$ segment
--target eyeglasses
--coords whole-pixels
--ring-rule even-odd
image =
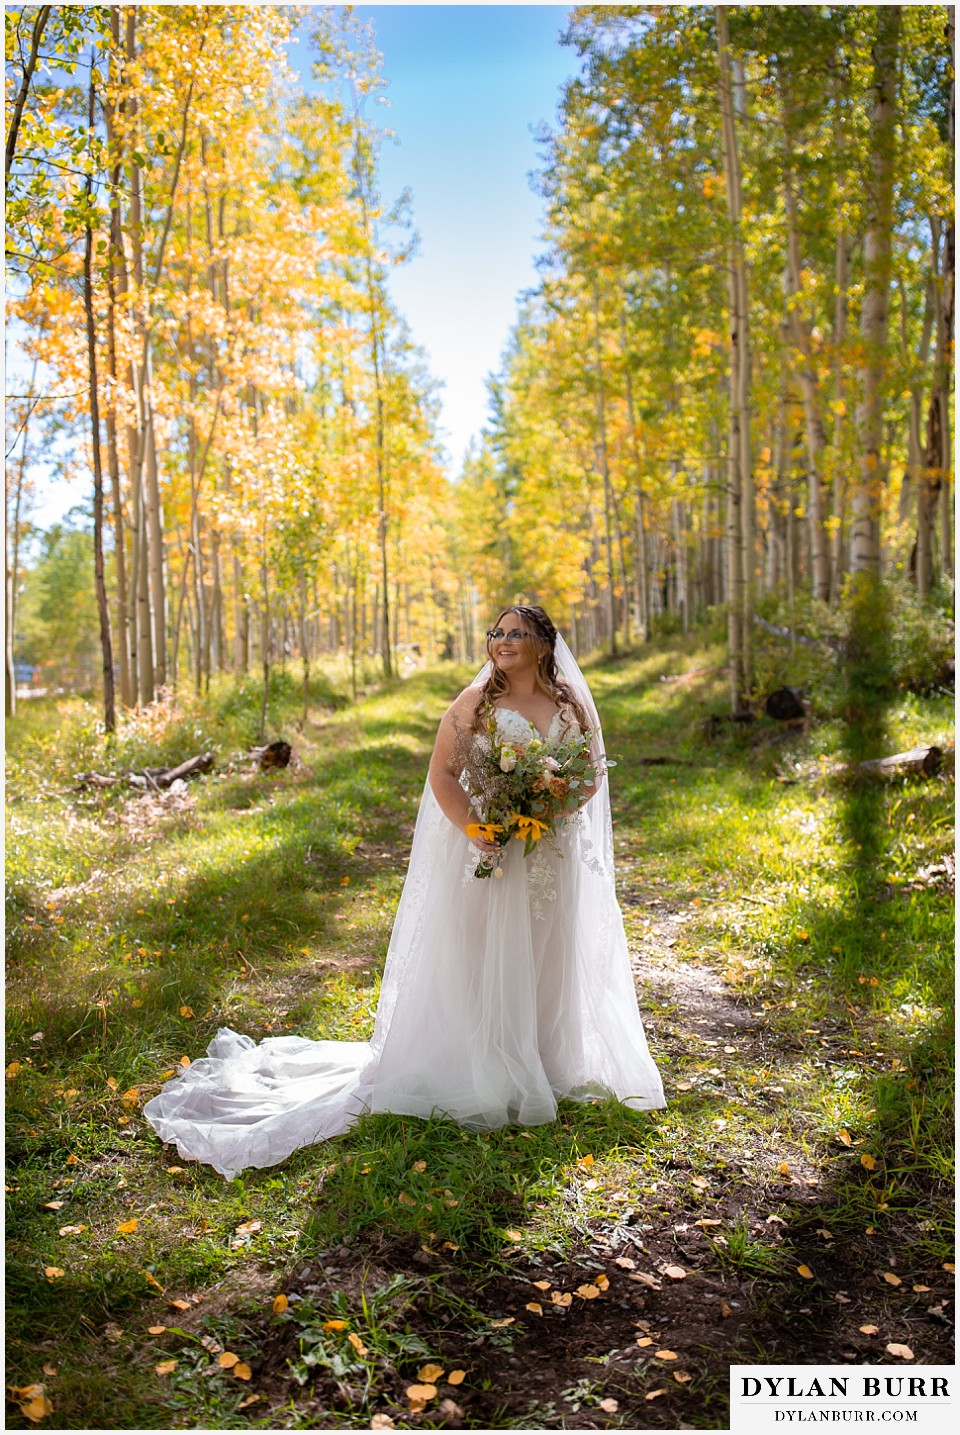
[[[488,630],[486,636],[489,641],[499,641],[505,638],[509,641],[518,641],[530,635],[522,630],[517,629],[513,629],[505,633],[503,629],[499,628],[492,630]]]

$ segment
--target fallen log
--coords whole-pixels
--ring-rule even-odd
[[[934,745],[916,747],[908,751],[878,759],[861,761],[854,770],[860,774],[884,776],[913,773],[925,776],[934,776],[942,769],[944,758],[944,750]]]
[[[754,613],[754,623],[765,631],[784,640],[798,643],[805,646],[826,650],[836,655],[842,651],[842,645],[838,640],[813,639],[771,622]]]
[[[144,768],[144,773],[157,787],[168,788],[179,778],[184,778],[195,772],[205,773],[213,766],[214,760],[213,753],[205,752],[187,760],[172,768]]]
[[[93,772],[77,774],[78,787],[93,787],[104,789],[122,782],[140,788],[167,789],[176,781],[196,772],[205,773],[214,765],[213,753],[206,752],[188,759],[174,767],[146,768],[139,772],[132,769],[120,774],[104,774]]]

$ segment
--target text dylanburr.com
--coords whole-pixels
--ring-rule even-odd
[[[895,1366],[730,1366],[730,1435],[771,1435],[775,1432],[897,1427],[921,1435],[956,1432],[960,1409],[951,1397],[957,1381],[955,1366],[906,1366],[899,1364]]]

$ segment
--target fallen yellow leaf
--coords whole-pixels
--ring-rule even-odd
[[[622,1256],[615,1259],[615,1263],[622,1268],[629,1270],[636,1270],[636,1262],[629,1257],[624,1257]]]
[[[648,1336],[636,1338],[636,1343],[638,1347],[644,1348],[648,1347],[654,1343],[652,1339]]]
[[[551,1291],[551,1299],[552,1303],[558,1306],[567,1307],[572,1304],[572,1295],[568,1292]]]
[[[462,1369],[456,1369],[451,1371],[447,1379],[447,1384],[454,1386],[461,1384],[465,1380],[466,1372]]]
[[[235,1229],[234,1234],[242,1236],[259,1232],[262,1228],[262,1221],[257,1219],[238,1225]]]
[[[354,1348],[361,1357],[366,1355],[368,1351],[360,1336],[353,1332],[348,1334],[348,1341]]]
[[[53,1266],[46,1266],[44,1270],[45,1277],[51,1281],[63,1277],[65,1273],[63,1269]]]
[[[609,1289],[609,1278],[604,1274],[602,1273],[594,1278],[594,1284],[602,1291]]]
[[[179,1015],[184,1018],[192,1018],[194,1015],[193,1009],[188,1005],[184,1004],[179,1008]]]
[[[74,1165],[79,1163],[79,1158],[74,1154],[70,1154],[66,1159],[66,1165]]]
[[[872,1324],[866,1324],[859,1327],[861,1333],[868,1335],[874,1335],[879,1334],[878,1327]]]
[[[188,1311],[190,1308],[190,1304],[188,1301],[180,1299],[173,1299],[168,1303],[174,1308],[183,1311]]]
[[[692,1379],[692,1375],[687,1371],[683,1369],[673,1372],[673,1379],[677,1382],[683,1384],[690,1382]]]
[[[667,1392],[666,1388],[658,1388],[647,1393],[644,1398],[648,1401],[651,1401],[666,1394]]]
[[[289,1301],[286,1295],[281,1293],[275,1297],[272,1308],[274,1314],[280,1314],[286,1311],[289,1305]]]
[[[118,1234],[130,1234],[136,1232],[138,1227],[138,1221],[136,1217],[131,1219],[118,1225],[117,1230]]]
[[[148,1326],[148,1333],[155,1335],[164,1334],[168,1327],[162,1324]]]
[[[617,1412],[619,1408],[619,1404],[616,1399],[608,1397],[603,1399],[598,1402],[598,1408],[602,1410],[606,1413],[612,1414]]]
[[[234,1377],[248,1382],[252,1377],[252,1371],[249,1365],[240,1361],[232,1369],[232,1373]]]
[[[414,1162],[411,1169],[416,1172],[424,1172],[427,1168],[427,1162],[423,1159]]]
[[[429,1363],[421,1367],[417,1372],[417,1380],[429,1384],[436,1384],[444,1374],[444,1369],[435,1364]]]
[[[545,1292],[551,1288],[552,1282],[548,1280],[540,1280],[532,1283],[535,1288]]]
[[[6,1069],[5,1074],[8,1079],[12,1079],[16,1077],[22,1068],[20,1061],[12,1061]]]
[[[435,1384],[431,1383],[424,1383],[420,1384],[414,1384],[406,1388],[406,1394],[408,1398],[414,1401],[428,1401],[434,1398],[437,1393],[437,1388]]]
[[[860,1156],[860,1163],[869,1171],[873,1171],[876,1167],[877,1163],[875,1158],[871,1154],[865,1153]]]
[[[895,1357],[907,1360],[914,1360],[914,1353],[910,1347],[904,1344],[896,1343],[888,1343],[886,1346],[887,1353]]]
[[[930,1291],[932,1287],[922,1284],[914,1284],[911,1289],[917,1293],[926,1293]]]
[[[400,1204],[410,1207],[415,1206],[417,1203],[414,1197],[405,1192],[401,1191],[398,1196],[398,1200]]]
[[[801,1264],[796,1268],[799,1275],[805,1279],[814,1279],[814,1274],[810,1267],[804,1264]]]
[[[674,1265],[669,1265],[663,1269],[663,1274],[673,1280],[681,1280],[686,1278],[687,1272],[681,1267]]]
[[[225,1351],[220,1356],[218,1362],[219,1366],[224,1369],[231,1369],[239,1363],[239,1356],[231,1351]]]
[[[87,1230],[87,1225],[66,1225],[58,1229],[61,1236],[80,1234]]]
[[[237,1409],[242,1410],[263,1398],[259,1393],[252,1393],[246,1397],[238,1404]]]
[[[61,1209],[65,1203],[59,1200],[55,1200],[45,1203],[45,1208],[50,1209],[55,1211]]]
[[[507,1229],[505,1232],[505,1237],[512,1242],[518,1242],[522,1240],[522,1233],[513,1229]]]
[[[892,1286],[896,1287],[902,1284],[902,1279],[892,1272],[883,1272],[883,1280]]]
[[[678,1358],[676,1352],[666,1349],[661,1349],[655,1353],[655,1358],[662,1361],[667,1362],[675,1360]]]
[[[508,1317],[490,1321],[490,1323],[492,1328],[502,1328],[514,1323],[515,1321],[515,1317]]]
[[[543,1308],[541,1304],[537,1302],[531,1302],[526,1304],[525,1309],[531,1312],[539,1315],[543,1315]]]
[[[849,1147],[852,1145],[852,1139],[849,1132],[844,1127],[838,1134],[838,1139],[844,1146]]]
[[[591,1300],[599,1297],[600,1291],[597,1285],[588,1283],[580,1286],[576,1288],[575,1294],[586,1300]]]
[[[155,1373],[159,1376],[165,1376],[173,1372],[178,1363],[176,1359],[171,1359],[160,1363],[155,1366]]]

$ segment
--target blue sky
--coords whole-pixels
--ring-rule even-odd
[[[414,221],[422,239],[417,257],[391,277],[393,299],[426,353],[431,374],[442,382],[444,436],[455,477],[471,435],[478,435],[487,418],[485,376],[498,369],[521,291],[535,283],[534,258],[537,252],[542,203],[531,191],[528,176],[538,163],[533,132],[541,121],[555,122],[562,82],[576,69],[576,53],[558,42],[569,7],[550,5],[356,5],[357,16],[373,20],[391,108],[370,111],[396,131],[396,142],[386,141],[381,156],[382,190],[389,200],[407,185],[412,191]]]

